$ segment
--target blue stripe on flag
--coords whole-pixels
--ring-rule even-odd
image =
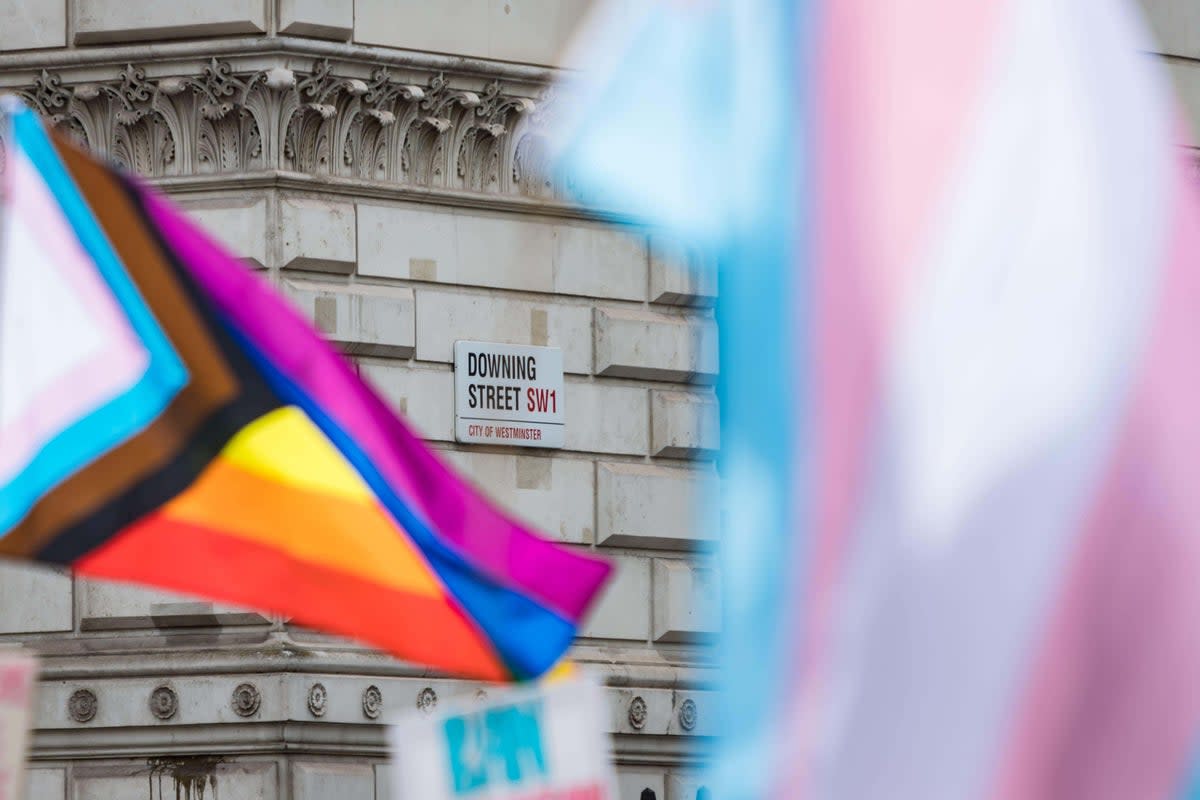
[[[283,401],[301,408],[354,467],[398,524],[397,536],[407,535],[424,556],[471,622],[481,630],[502,662],[516,680],[524,680],[541,674],[551,667],[574,639],[575,627],[570,621],[522,594],[483,575],[437,535],[430,525],[403,500],[353,438],[338,425],[313,398],[286,375],[247,337],[227,321],[227,328]]]
[[[1179,800],[1200,800],[1200,740],[1197,740],[1191,753],[1189,763],[1185,765],[1185,774],[1178,792],[1174,796]]]
[[[45,443],[29,464],[0,489],[0,537],[18,523],[43,494],[90,462],[144,428],[160,414],[188,381],[188,372],[138,292],[32,111],[23,108],[12,115],[14,147],[25,153],[45,181],[75,233],[150,354],[148,370],[129,389],[68,426]]]
[[[744,1],[733,3],[739,104],[765,103],[785,112],[757,132],[759,156],[740,166],[740,218],[732,239],[721,255],[717,313],[721,340],[719,391],[722,414],[722,470],[725,477],[726,520],[721,553],[724,622],[720,642],[723,684],[717,698],[721,736],[709,777],[714,796],[736,800],[771,796],[777,768],[793,744],[781,739],[779,713],[795,668],[802,629],[795,605],[803,586],[810,517],[811,367],[811,291],[805,188],[809,131],[799,62],[808,52],[802,33],[806,11],[797,2]]]
[[[718,694],[719,750],[709,777],[713,796],[729,800],[770,796],[771,770],[785,754],[777,729],[779,698],[786,689],[801,633],[792,602],[799,591],[807,540],[810,409],[808,375],[810,357],[806,208],[801,192],[805,177],[808,128],[798,61],[807,58],[807,4],[801,0],[728,0],[691,4],[649,0],[635,6],[639,22],[603,28],[591,51],[597,64],[579,64],[578,104],[588,110],[566,135],[574,137],[562,146],[562,169],[577,198],[658,226],[691,246],[708,247],[718,255],[722,469],[726,507],[721,535],[723,691]],[[622,48],[618,60],[604,57],[615,48]]]

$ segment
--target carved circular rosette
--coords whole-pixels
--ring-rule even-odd
[[[627,715],[629,724],[634,730],[642,730],[645,725],[648,713],[647,705],[644,699],[640,696],[635,696],[630,702]]]
[[[307,700],[307,706],[311,714],[315,717],[321,717],[326,713],[327,695],[326,688],[320,683],[314,683],[309,690]]]
[[[416,706],[418,710],[425,714],[431,713],[436,707],[438,703],[438,697],[435,691],[430,687],[425,687],[418,693],[416,701]]]
[[[250,717],[257,713],[261,705],[261,694],[257,687],[250,683],[244,683],[237,686],[232,695],[231,704],[233,709],[239,716]]]
[[[374,720],[378,718],[382,712],[383,700],[381,691],[376,685],[370,685],[364,691],[362,697],[362,711],[366,718]]]
[[[77,689],[70,697],[68,703],[68,711],[71,718],[80,723],[90,722],[95,716],[98,708],[98,700],[95,693],[87,689]]]
[[[694,729],[697,723],[698,717],[698,712],[696,704],[693,699],[687,699],[681,704],[678,715],[679,723],[683,730],[690,731]]]
[[[154,689],[149,698],[149,707],[152,714],[160,720],[168,720],[174,717],[178,710],[178,698],[176,692],[170,687],[165,684]]]

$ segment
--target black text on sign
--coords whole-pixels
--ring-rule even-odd
[[[527,346],[498,343],[462,341],[455,343],[455,440],[468,443],[534,447],[562,447],[564,432],[562,355],[560,348]]]

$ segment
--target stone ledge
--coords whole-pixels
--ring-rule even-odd
[[[426,668],[402,662],[378,652],[338,640],[317,643],[288,641],[276,633],[271,641],[218,647],[173,645],[160,639],[148,645],[144,636],[106,637],[85,637],[69,640],[75,651],[39,652],[41,681],[69,681],[219,674],[302,673],[397,678],[449,679]],[[707,689],[716,679],[714,668],[698,657],[707,651],[698,650],[684,662],[669,659],[658,649],[609,643],[599,646],[579,641],[570,652],[571,659],[600,673],[606,685],[677,689]],[[39,643],[31,639],[27,646],[36,651]]]
[[[596,211],[562,201],[513,195],[490,195],[458,190],[383,183],[366,179],[337,176],[315,176],[287,170],[270,169],[215,174],[173,175],[150,178],[150,182],[169,194],[186,202],[192,194],[209,197],[214,193],[275,189],[300,191],[333,197],[357,200],[381,200],[402,201],[437,207],[512,212],[558,218],[585,220],[606,220],[618,225],[632,222],[612,212]]]
[[[215,40],[199,40],[145,44],[125,44],[66,50],[41,50],[30,52],[0,53],[0,73],[34,73],[42,68],[62,69],[65,77],[89,80],[94,79],[85,72],[88,68],[118,66],[150,58],[157,62],[180,64],[190,61],[201,64],[214,56],[244,60],[269,56],[303,56],[335,59],[352,64],[371,65],[437,72],[442,71],[478,78],[497,78],[535,84],[547,84],[559,73],[556,69],[496,60],[315,40],[290,36],[250,36]],[[0,77],[0,86],[12,85]]]
[[[110,728],[98,735],[94,730],[33,730],[29,766],[35,769],[68,759],[140,758],[215,753],[232,756],[257,755],[283,755],[353,756],[360,759],[387,759],[389,751],[382,726],[274,722],[270,723],[248,723],[238,726],[177,726],[168,741],[164,741],[161,728]],[[710,736],[685,737],[645,733],[611,733],[613,762],[619,766],[647,765],[662,768],[698,767],[708,763],[708,753],[712,745]]]

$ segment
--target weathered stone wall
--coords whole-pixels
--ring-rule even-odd
[[[587,8],[588,0],[317,0],[206,0],[202,3],[132,2],[125,0],[71,0],[67,3],[7,0],[0,8],[0,50],[65,47],[75,45],[187,39],[202,36],[259,35],[280,34],[496,60],[552,65],[563,42]]]
[[[543,128],[554,113],[550,65],[585,0],[209,0],[201,4],[128,0],[0,0],[0,91],[16,91],[60,130],[161,185],[253,268],[291,297],[438,450],[502,505],[561,541],[609,554],[619,567],[615,582],[584,630],[573,656],[606,676],[623,797],[694,800],[697,768],[712,732],[710,639],[716,633],[718,576],[712,561],[710,531],[697,520],[697,500],[712,497],[719,437],[713,383],[718,372],[713,277],[673,244],[634,224],[619,232],[572,205],[546,171]],[[479,690],[272,617],[157,592],[76,579],[66,574],[0,565],[0,642],[25,643],[44,655],[31,784],[32,798],[146,798],[191,797],[367,800],[387,797],[379,710],[425,708],[445,697]],[[557,452],[454,443],[452,345],[457,338],[561,346],[566,374],[566,446]]]
[[[1190,124],[1191,144],[1195,144],[1200,133],[1200,3],[1195,0],[1141,0],[1154,42],[1155,51],[1163,57],[1174,84],[1186,121]]]

